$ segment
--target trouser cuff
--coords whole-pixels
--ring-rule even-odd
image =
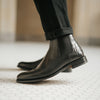
[[[46,40],[52,40],[57,38],[60,37],[71,34],[73,34],[73,30],[72,27],[65,27],[67,28],[57,29],[53,31],[49,32],[47,32],[45,33],[46,37]]]

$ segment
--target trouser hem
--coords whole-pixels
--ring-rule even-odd
[[[46,37],[46,40],[52,40],[66,35],[73,34],[73,30],[72,27],[65,27],[67,28],[57,29],[53,31],[47,32],[45,33]]]

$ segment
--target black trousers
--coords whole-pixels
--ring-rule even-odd
[[[45,33],[46,39],[47,40],[52,40],[65,35],[73,34],[73,31],[69,21],[68,16],[67,9],[66,0],[34,0],[35,4],[40,16],[43,28]]]

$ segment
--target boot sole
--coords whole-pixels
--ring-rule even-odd
[[[68,69],[72,68],[72,69],[80,66],[86,63],[87,62],[87,58],[85,56],[83,57],[78,59],[72,62],[70,67],[69,68],[64,70],[63,72],[67,72],[68,70]],[[66,65],[65,64],[65,66],[66,66]]]
[[[33,70],[31,69],[29,69],[22,66],[17,65],[17,67],[23,70],[28,71]],[[71,73],[69,72],[72,72],[72,67],[68,67],[70,68],[64,70],[63,72],[67,73],[65,72],[67,72]],[[34,69],[36,68],[32,68]]]
[[[64,71],[71,67],[74,68],[75,68],[86,63],[87,61],[86,57],[84,56],[71,62],[62,67],[54,73],[50,74],[50,75],[38,78],[29,80],[25,79],[27,80],[23,79],[17,79],[17,82],[20,83],[35,83],[40,82],[44,80],[52,77],[63,71]]]

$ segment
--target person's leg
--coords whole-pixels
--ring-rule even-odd
[[[68,17],[66,4],[66,0],[42,0],[44,1],[40,0],[34,0],[35,3],[38,11],[40,15],[43,27],[45,32],[46,38],[47,40],[52,39],[63,36],[64,35],[72,34],[73,33],[72,28],[69,21]],[[35,69],[38,64],[40,63],[43,58],[42,59],[34,62],[20,62],[18,65],[19,68],[26,70],[30,70]],[[63,72],[70,72],[72,71],[70,67],[69,69],[68,69]]]
[[[43,28],[45,32],[46,39],[49,40],[55,39],[62,36],[66,35],[73,34],[73,31],[68,18],[67,9],[66,0],[34,0],[35,4],[40,16]]]
[[[49,78],[54,76],[59,73],[65,70],[66,69],[71,68],[69,67],[75,68],[87,62],[87,60],[82,50],[75,40],[72,34],[73,34],[72,29],[70,26],[68,19],[66,7],[66,1],[64,0],[34,0],[37,8],[39,12],[43,27],[44,31],[45,31],[46,39],[49,40],[50,40],[50,46],[48,51],[46,55],[42,60],[38,66],[37,65],[36,69],[31,71],[22,73],[17,76],[17,82],[24,83],[30,83],[42,81]]]

